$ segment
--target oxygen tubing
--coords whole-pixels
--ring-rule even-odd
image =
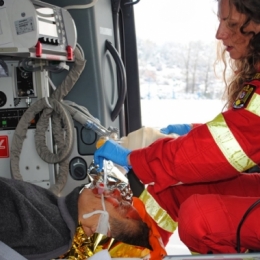
[[[58,88],[52,94],[47,103],[45,98],[40,99],[31,105],[26,111],[20,120],[15,131],[12,141],[11,148],[11,153],[10,157],[11,161],[11,173],[13,178],[16,179],[23,180],[21,173],[20,175],[19,164],[20,156],[24,139],[26,138],[26,134],[31,121],[39,112],[42,112],[39,120],[36,126],[36,132],[35,139],[36,149],[40,157],[46,162],[51,164],[55,163],[59,163],[59,172],[57,175],[56,183],[50,187],[51,191],[58,195],[65,185],[67,180],[68,170],[68,158],[72,150],[73,144],[73,136],[74,125],[70,114],[62,103],[62,99],[67,95],[76,83],[85,67],[86,62],[82,57],[80,50],[77,47],[74,52],[75,58],[75,62],[64,80]],[[45,133],[49,125],[50,119],[51,118],[54,141],[54,144],[57,145],[57,153],[52,153],[46,145],[45,137]]]

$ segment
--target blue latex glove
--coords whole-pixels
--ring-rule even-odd
[[[127,159],[127,157],[131,151],[125,148],[119,144],[112,140],[107,140],[100,148],[95,151],[94,156],[94,164],[99,165],[99,169],[97,170],[101,171],[103,167],[103,159],[110,160],[114,163],[120,165],[124,167],[129,167]]]
[[[165,128],[160,129],[160,132],[164,134],[169,134],[174,133],[180,135],[184,135],[188,133],[191,129],[191,125],[189,124],[172,124],[174,125],[169,125]]]

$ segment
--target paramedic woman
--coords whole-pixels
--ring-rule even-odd
[[[236,233],[240,222],[248,208],[259,199],[260,193],[259,185],[260,181],[260,174],[246,174],[247,171],[260,163],[260,29],[260,0],[218,0],[218,11],[219,25],[215,36],[222,44],[222,58],[225,66],[224,75],[228,65],[233,73],[230,78],[225,77],[226,86],[227,109],[218,115],[211,121],[197,126],[176,139],[168,138],[161,138],[145,148],[129,151],[113,141],[108,141],[96,151],[94,157],[95,163],[102,167],[103,157],[121,165],[131,167],[139,179],[148,186],[149,193],[174,221],[178,222],[180,238],[191,250],[200,253],[237,253],[237,240]],[[260,250],[260,207],[255,207],[246,219],[241,230],[241,252],[247,249]],[[167,243],[166,236],[163,243]]]

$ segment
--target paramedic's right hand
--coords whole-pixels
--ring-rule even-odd
[[[114,163],[124,167],[131,167],[128,163],[128,156],[131,152],[131,151],[125,148],[116,142],[112,140],[107,140],[100,148],[95,151],[94,156],[94,163],[99,167],[98,171],[101,171],[103,168],[103,159],[110,160]]]
[[[173,125],[168,125],[167,127],[160,129],[160,132],[164,134],[170,134],[174,133],[180,135],[184,135],[188,133],[191,129],[192,128],[190,124],[171,124]]]

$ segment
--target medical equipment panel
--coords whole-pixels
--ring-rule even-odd
[[[12,176],[10,168],[10,160],[11,146],[16,127],[29,106],[42,97],[43,93],[48,93],[48,89],[46,89],[46,79],[44,73],[40,72],[36,72],[34,73],[25,71],[19,65],[19,61],[12,58],[1,57],[0,61],[0,162],[0,175],[4,177],[11,178]],[[36,151],[34,139],[36,125],[41,114],[37,114],[28,125],[28,130],[23,145],[19,162],[20,173],[24,180],[35,183],[43,187],[48,188],[55,183],[54,174],[54,166],[43,161],[39,156]],[[47,146],[52,150],[52,137],[51,126],[50,124],[45,134],[46,142]]]
[[[77,41],[77,31],[73,20],[68,12],[62,8],[45,3],[41,1],[33,0],[10,0],[4,1],[0,8],[0,55],[37,58],[52,60],[64,60],[71,61],[74,59],[73,54]]]

